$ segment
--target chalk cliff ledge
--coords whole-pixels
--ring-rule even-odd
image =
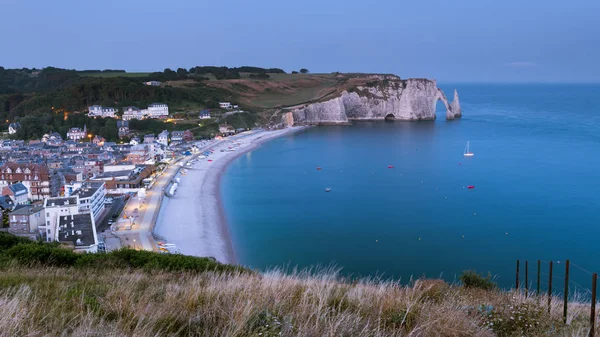
[[[453,102],[449,103],[443,91],[437,85],[435,80],[416,78],[403,80],[396,76],[390,75],[372,75],[362,78],[361,83],[355,83],[344,90],[335,97],[328,97],[321,101],[288,108],[286,112],[282,114],[282,125],[291,125],[347,124],[355,120],[382,120],[386,119],[407,120],[434,120],[436,116],[435,111],[438,100],[442,101],[446,109],[446,119],[449,120],[461,117],[462,113],[457,93],[455,89]]]

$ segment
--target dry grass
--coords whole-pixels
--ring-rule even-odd
[[[281,336],[496,336],[490,323],[506,322],[497,331],[499,336],[587,336],[588,305],[572,304],[569,316],[569,325],[562,325],[562,304],[555,298],[551,314],[546,314],[545,297],[525,299],[522,294],[496,291],[487,291],[451,286],[439,280],[416,280],[409,286],[377,280],[343,282],[332,272],[285,274],[276,270],[265,274],[211,273],[179,273],[131,271],[51,268],[26,268],[15,266],[0,270],[0,336]]]

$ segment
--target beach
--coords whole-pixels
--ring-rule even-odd
[[[235,264],[237,260],[220,198],[219,190],[221,175],[229,163],[238,157],[256,148],[261,144],[272,139],[303,130],[306,127],[294,127],[273,131],[266,131],[260,130],[247,132],[227,138],[210,145],[205,149],[215,150],[207,158],[199,159],[189,167],[185,167],[186,174],[181,172],[175,176],[180,179],[174,196],[164,199],[154,232],[164,238],[167,242],[175,245],[177,251],[182,254],[205,257],[213,257],[223,263],[230,263]],[[238,143],[235,151],[229,151],[234,143]]]

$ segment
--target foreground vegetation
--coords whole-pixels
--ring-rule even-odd
[[[273,271],[261,274],[236,267],[221,265],[211,260],[127,250],[109,254],[77,255],[53,245],[24,242],[0,235],[0,336],[317,336],[588,336],[588,305],[571,303],[567,324],[562,324],[562,306],[557,298],[549,315],[546,310],[544,297],[525,298],[521,293],[500,291],[487,285],[489,280],[475,280],[476,274],[468,275],[469,287],[448,284],[440,280],[415,280],[404,286],[398,282],[374,279],[355,281],[344,280],[333,270],[287,273]]]

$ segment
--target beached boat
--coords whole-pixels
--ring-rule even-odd
[[[474,155],[474,153],[470,151],[470,144],[468,140],[466,146],[464,153],[464,156],[467,157],[475,156]]]

